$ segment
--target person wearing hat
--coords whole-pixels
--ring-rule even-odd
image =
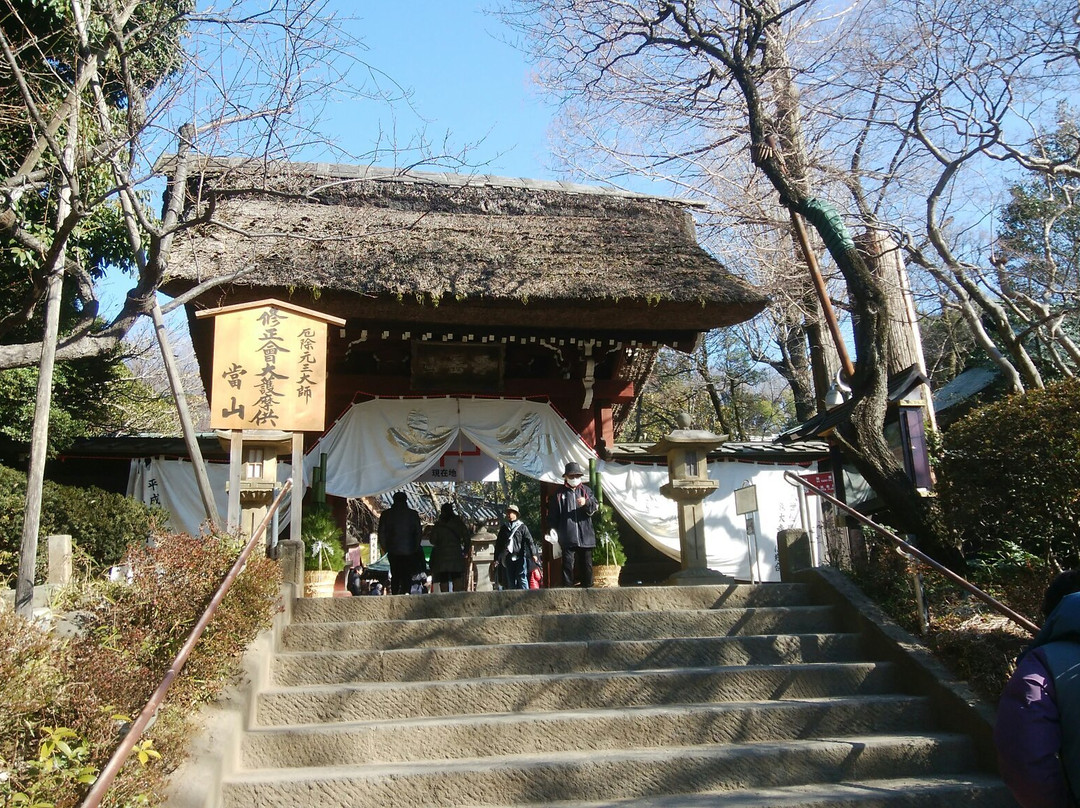
[[[510,589],[528,589],[529,560],[535,565],[539,565],[539,551],[529,529],[520,519],[520,512],[517,504],[507,504],[506,509],[506,521],[497,535],[495,546],[496,560],[505,576],[506,586]]]
[[[557,534],[562,553],[563,564],[562,571],[563,585],[569,587],[580,581],[581,587],[588,588],[593,586],[593,568],[592,555],[596,540],[591,517],[600,509],[595,495],[583,480],[584,472],[580,464],[571,461],[565,465],[563,486],[550,497],[548,508],[548,521]]]
[[[422,531],[418,512],[408,506],[405,491],[394,492],[392,506],[381,514],[378,525],[378,541],[381,548],[388,556],[391,574],[391,594],[408,594],[412,577],[416,570],[417,556],[422,553],[421,546]]]

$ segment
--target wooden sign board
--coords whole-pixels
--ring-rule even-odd
[[[437,390],[448,392],[482,392],[491,393],[502,392],[503,382],[505,345],[497,344],[443,344],[414,341],[412,347],[411,374],[411,388],[416,391]]]
[[[737,515],[742,515],[758,511],[758,506],[755,485],[747,485],[734,491]]]
[[[325,424],[327,332],[329,324],[344,326],[343,320],[273,299],[198,312],[197,317],[215,317],[210,426],[215,429],[272,429],[288,431],[321,431]]]

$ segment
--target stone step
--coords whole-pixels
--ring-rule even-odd
[[[651,640],[678,637],[712,637],[734,635],[830,633],[838,630],[838,615],[833,606],[800,606],[739,609],[711,609],[670,612],[583,612],[567,614],[535,614],[480,617],[293,624],[286,629],[282,642],[282,651],[425,648],[473,645],[605,640]]]
[[[904,778],[855,782],[810,784],[783,788],[756,789],[752,791],[711,791],[694,794],[674,794],[656,797],[582,802],[549,802],[549,808],[700,808],[715,808],[718,804],[728,808],[890,808],[961,808],[966,805],[981,808],[1017,808],[1016,802],[998,777],[973,775],[948,777]]]
[[[496,676],[440,682],[346,684],[264,689],[256,698],[257,725],[273,726],[501,713],[526,713],[615,707],[834,697],[888,693],[897,689],[892,664],[883,662],[865,662],[726,667],[560,674],[544,676]]]
[[[577,589],[556,588],[526,591],[467,592],[422,596],[396,596],[299,599],[294,605],[293,623],[344,622],[370,620],[416,620],[434,618],[499,616],[511,614],[698,610],[702,609],[813,605],[811,589],[803,584],[770,583],[765,585],[734,584],[727,586],[639,587]]]
[[[274,661],[272,679],[276,685],[289,686],[373,681],[378,682],[424,681],[478,678],[495,671],[501,675],[538,674],[733,665],[786,664],[820,662],[849,662],[861,659],[861,641],[857,634],[803,634],[724,637],[697,637],[654,640],[605,640],[581,642],[514,644],[410,649],[280,653]]]
[[[969,743],[963,735],[868,736],[728,745],[667,747],[632,750],[561,751],[555,758],[539,755],[378,765],[253,770],[232,776],[223,783],[224,808],[317,805],[321,808],[409,805],[467,806],[547,805],[560,800],[602,800],[657,797],[666,794],[786,787],[815,783],[947,775],[974,765]]]
[[[427,718],[388,722],[365,721],[336,725],[263,729],[248,732],[241,749],[241,765],[247,768],[279,768],[457,759],[512,754],[555,754],[567,750],[602,750],[752,742],[856,734],[909,733],[934,725],[933,716],[927,699],[909,696],[885,695],[842,698],[586,710],[563,712]]]

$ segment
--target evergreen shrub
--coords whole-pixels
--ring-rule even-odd
[[[1012,396],[974,411],[956,423],[945,433],[939,468],[939,496],[946,521],[964,543],[965,552],[979,564],[1005,568],[1023,568],[1040,563],[1055,568],[1072,568],[1080,561],[1076,539],[1080,532],[1080,380],[1068,380],[1021,395]]]
[[[147,506],[131,498],[94,487],[85,488],[59,485],[46,480],[42,494],[41,526],[39,530],[37,583],[43,582],[47,548],[46,536],[53,534],[71,534],[76,547],[90,560],[91,571],[95,572],[117,563],[131,542],[144,542],[166,520],[167,514],[163,508]],[[25,506],[26,474],[0,465],[0,579],[9,579],[17,573]]]
[[[335,519],[331,509],[324,505],[316,504],[304,513],[301,524],[301,536],[305,544],[305,570],[341,570],[344,565],[344,551],[342,541],[342,529]]]
[[[599,511],[593,516],[593,526],[597,541],[596,545],[593,551],[593,566],[609,565],[622,566],[626,561],[626,555],[619,536],[619,531],[614,519],[614,513],[611,507],[605,504],[600,506]]]

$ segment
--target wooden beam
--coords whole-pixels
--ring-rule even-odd
[[[350,398],[357,392],[386,396],[404,395],[442,395],[437,391],[416,391],[411,388],[410,379],[404,376],[387,376],[335,373],[331,371],[327,381],[333,389],[327,396],[338,400],[346,393]],[[580,405],[582,394],[582,381],[578,379],[510,379],[505,381],[503,388],[497,395],[509,397],[525,397],[576,398]],[[593,387],[595,400],[616,403],[629,403],[635,399],[634,383],[624,380],[597,380]],[[469,395],[454,390],[445,395]]]

